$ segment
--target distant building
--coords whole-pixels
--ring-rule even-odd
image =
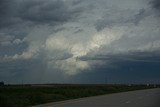
[[[0,83],[0,86],[4,86],[4,82],[2,80]]]

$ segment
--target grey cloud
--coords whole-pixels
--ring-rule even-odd
[[[156,10],[160,10],[160,0],[152,0],[150,3],[152,4],[153,8],[158,9]]]
[[[125,10],[121,11],[121,10],[115,12],[115,10],[110,10],[110,13],[109,14],[105,14],[101,19],[97,20],[97,22],[95,24],[95,28],[99,31],[105,28],[106,27],[110,27],[110,28],[112,27],[122,25],[120,26],[127,24],[132,23],[136,25],[142,20],[146,17],[150,15],[151,14],[146,11],[148,10],[146,10],[142,8],[142,9],[139,10],[138,13],[133,10]]]
[[[23,20],[27,20],[29,21],[42,23],[49,22],[64,22],[71,18],[71,13],[68,9],[68,7],[62,2],[64,1],[56,0],[53,1],[49,0],[49,2],[40,1],[36,1],[36,2],[33,1],[29,2],[31,1],[24,2],[23,6],[24,7],[19,10],[19,17],[23,19]]]
[[[23,38],[22,40],[18,38],[17,37],[16,39],[14,35],[8,35],[4,33],[1,33],[0,36],[0,45],[3,46],[8,46],[16,44],[20,44],[26,41],[26,38]]]
[[[55,27],[64,23],[72,20],[77,17],[82,10],[82,8],[71,6],[73,2],[66,2],[62,0],[45,0],[47,1],[41,0],[16,0],[12,1],[8,0],[1,0],[0,3],[0,45],[3,46],[11,46],[12,48],[15,47],[11,45],[21,44],[23,48],[24,42],[23,38],[29,38],[26,42],[30,48],[30,44],[34,44],[39,43],[37,44],[41,45],[43,44],[37,42],[45,41],[45,40],[51,32],[56,32],[54,33],[61,31],[65,29],[64,27],[54,28]],[[45,33],[40,34],[38,33],[39,31],[35,28],[42,29]],[[12,36],[12,39],[7,39],[9,34],[11,38]],[[35,39],[36,37],[37,41],[35,42],[34,38]],[[2,47],[0,47],[1,49],[5,49]],[[45,29],[50,29],[46,31],[45,30]],[[3,33],[3,37],[1,36]],[[26,50],[28,49],[24,49],[22,50]],[[11,53],[7,53],[5,54],[9,54]],[[30,34],[33,33],[35,34]],[[5,52],[0,52],[3,53]]]
[[[78,33],[83,31],[83,29],[79,29],[74,32],[74,33]]]
[[[14,36],[8,35],[7,35],[4,33],[0,33],[0,46],[7,46],[13,44],[11,43],[14,38]]]
[[[87,57],[87,56],[79,58],[81,59],[80,60],[87,61],[98,60],[96,61],[100,60],[103,61],[118,62],[126,61],[130,62],[128,61],[133,62],[146,62],[150,63],[155,62],[160,63],[160,51],[146,52],[136,51],[138,52],[134,51],[136,52],[132,52],[120,54],[115,54],[101,55],[97,55],[93,57],[91,56]]]
[[[0,33],[0,42],[5,41],[9,41],[14,39],[14,36],[8,35],[7,35],[4,33]]]
[[[2,28],[10,26],[17,23],[17,20],[15,16],[15,11],[17,10],[15,4],[15,2],[14,1],[6,0],[1,0],[0,3],[0,24],[1,22],[0,27],[0,28],[4,27]]]
[[[1,46],[9,46],[13,44],[9,41],[3,41],[5,42],[1,42]]]
[[[19,0],[11,1],[11,2],[7,0],[2,0],[0,6],[1,13],[0,14],[0,20],[1,24],[0,27],[14,26],[15,25],[23,23],[30,23],[32,25],[31,23],[35,24],[50,24],[55,25],[60,23],[60,24],[72,19],[72,18],[76,17],[76,15],[83,10],[79,8],[77,9],[70,9],[70,7],[63,2],[65,1],[59,0],[45,0],[47,1],[41,0],[33,0],[35,1],[29,0]]]

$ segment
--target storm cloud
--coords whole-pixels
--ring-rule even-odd
[[[15,83],[23,79],[27,81],[27,77],[32,78],[27,82],[43,82],[52,81],[56,82],[71,81],[69,78],[75,79],[75,77],[83,75],[90,72],[98,72],[104,69],[112,71],[112,67],[119,68],[121,72],[123,68],[121,63],[131,62],[151,63],[159,63],[160,43],[160,22],[159,11],[160,7],[159,0],[112,0],[114,1],[106,0],[49,0],[16,0],[12,1],[8,0],[1,0],[0,3],[0,64],[1,62],[0,78],[6,81]]]

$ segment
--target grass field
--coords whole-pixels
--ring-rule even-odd
[[[155,87],[152,85],[148,86],[144,85],[134,85],[130,86],[126,85],[62,85],[63,84],[59,85],[19,85],[1,86],[0,89],[0,107],[28,107],[28,106],[40,104],[45,103],[59,101],[65,100],[78,98],[85,97],[100,95],[114,93],[128,91],[143,89],[151,88]]]

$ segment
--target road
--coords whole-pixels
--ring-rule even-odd
[[[82,98],[74,100],[63,101],[59,102],[51,103],[35,106],[33,107],[160,107],[160,88],[155,88],[157,89],[152,89],[142,90],[126,92],[112,94],[106,95],[97,96],[93,97]]]

